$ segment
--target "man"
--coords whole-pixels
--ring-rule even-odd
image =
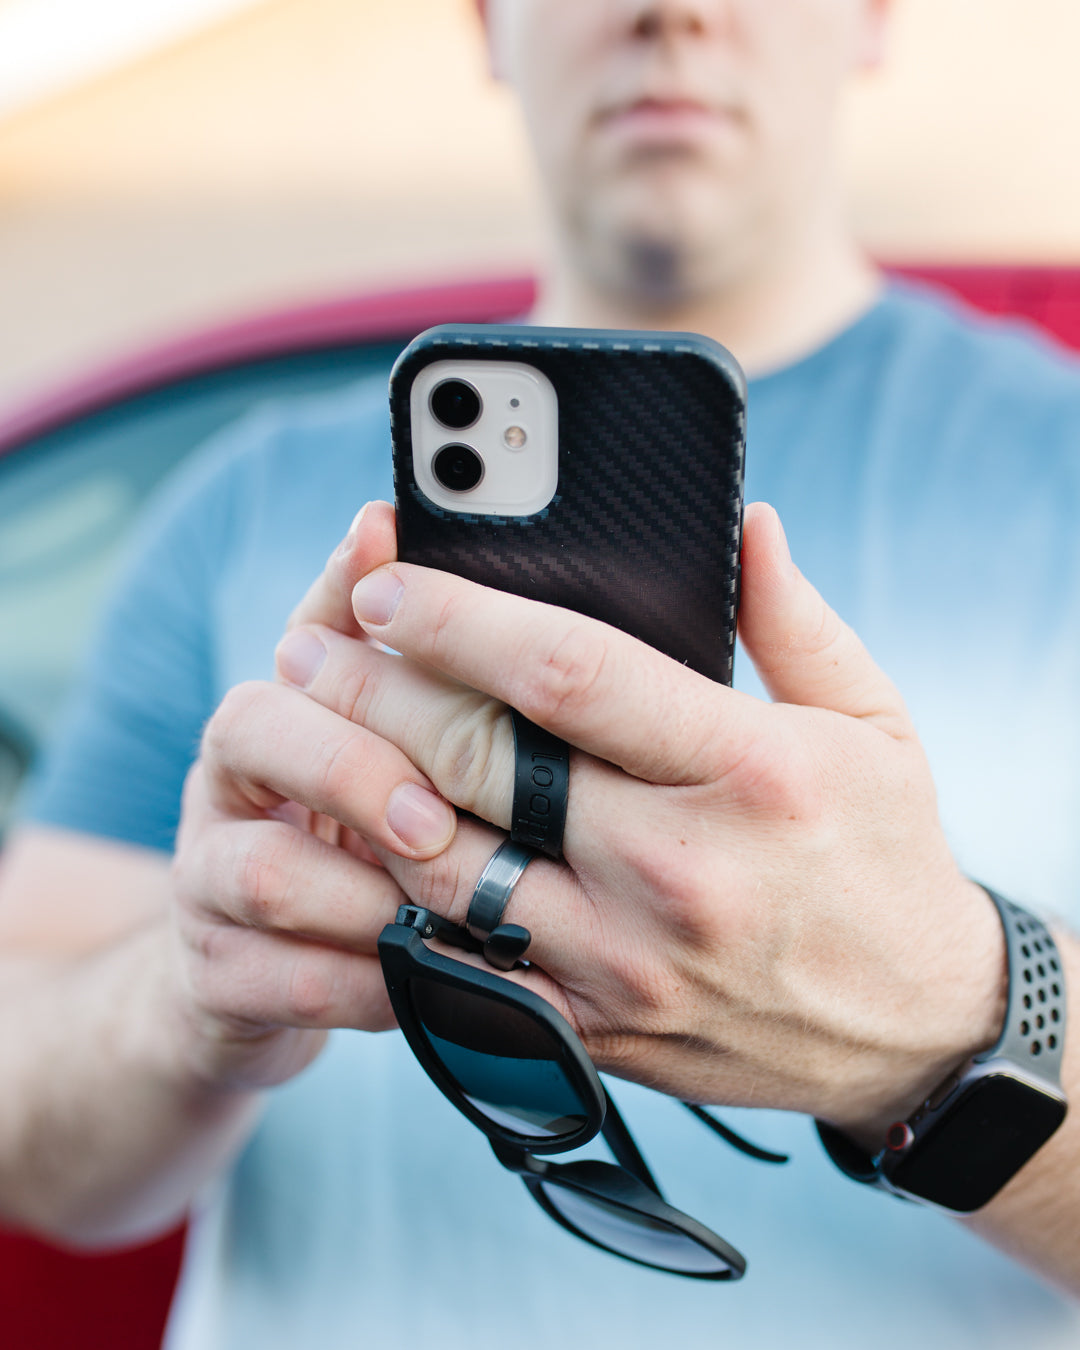
[[[969,873],[1030,904],[1074,910],[1078,642],[1075,537],[1080,380],[1070,362],[1030,339],[975,330],[933,300],[882,289],[842,226],[828,152],[833,102],[844,75],[875,52],[885,5],[868,0],[505,0],[488,15],[497,67],[519,90],[549,197],[557,249],[537,321],[698,329],[724,340],[751,371],[750,495],[776,502],[811,585],[792,569],[774,513],[747,513],[743,637],[760,679],[733,695],[596,626],[395,565],[392,518],[384,505],[367,510],[321,569],[358,502],[388,493],[384,390],[369,386],[295,410],[268,411],[202,458],[145,526],[132,575],[113,605],[82,700],[5,864],[6,982],[22,1033],[1,1051],[0,1200],[7,1215],[80,1241],[150,1234],[194,1204],[198,1216],[170,1341],[172,1347],[612,1342],[808,1346],[1074,1344],[1077,1310],[993,1245],[1080,1289],[1075,1121],[1069,1121],[974,1223],[983,1232],[849,1183],[825,1159],[802,1114],[821,1116],[870,1149],[955,1067],[997,1039],[1006,1001],[1002,925]],[[566,868],[533,862],[514,895],[511,917],[534,930],[537,986],[571,1018],[600,1067],[699,1100],[781,1109],[747,1117],[746,1133],[795,1157],[772,1171],[728,1155],[666,1096],[617,1083],[614,1091],[669,1196],[747,1251],[751,1273],[730,1289],[658,1276],[583,1247],[550,1223],[420,1073],[392,1024],[373,943],[404,894],[459,917],[508,819],[508,738],[503,699],[579,746],[572,765]],[[200,759],[187,783],[173,868],[167,862],[181,782],[208,716]],[[279,683],[261,683],[290,609],[315,575],[279,654]],[[820,599],[819,589],[852,621],[912,708]],[[422,665],[406,664],[360,639],[365,630]],[[1077,967],[1074,941],[1057,931],[1068,972]],[[448,798],[481,818],[457,823]],[[1065,1073],[1075,1092],[1075,1035]]]

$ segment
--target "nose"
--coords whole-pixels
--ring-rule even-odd
[[[708,6],[698,0],[638,0],[632,5],[631,30],[635,38],[650,41],[654,41],[676,37],[702,37],[708,26],[706,12]]]

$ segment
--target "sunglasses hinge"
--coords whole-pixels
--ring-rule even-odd
[[[395,919],[396,924],[418,931],[424,936],[434,936],[437,930],[436,925],[429,911],[420,907],[406,904],[399,907]]]

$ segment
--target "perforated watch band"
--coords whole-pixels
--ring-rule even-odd
[[[1060,1083],[1066,1010],[1064,978],[1056,945],[1044,923],[1031,913],[983,886],[997,908],[1005,931],[1008,955],[1009,985],[1006,1018],[1001,1038],[992,1048],[975,1057],[977,1064],[995,1058],[1003,1058],[1021,1065],[1054,1083]]]

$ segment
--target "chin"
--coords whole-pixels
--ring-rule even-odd
[[[638,179],[617,184],[609,192],[595,192],[580,219],[579,237],[590,273],[608,289],[632,295],[659,308],[686,303],[709,289],[728,271],[725,262],[745,253],[745,242],[740,242],[740,221],[753,215],[714,182],[687,181],[685,174],[660,183],[653,174],[647,183]]]

